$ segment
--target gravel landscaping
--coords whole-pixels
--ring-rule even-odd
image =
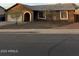
[[[2,26],[0,26],[0,29],[48,29],[60,27],[65,25],[69,25],[68,24],[67,22],[55,22],[51,21],[53,22],[47,21],[36,21],[34,22],[28,22],[20,24],[13,24]]]

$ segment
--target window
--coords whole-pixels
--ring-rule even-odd
[[[46,15],[44,11],[39,11],[38,14],[38,19],[46,19]]]
[[[63,20],[68,20],[68,11],[60,11],[60,19]]]

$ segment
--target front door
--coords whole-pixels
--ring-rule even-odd
[[[75,21],[78,22],[79,22],[79,15],[75,15]]]
[[[30,14],[29,13],[25,13],[24,18],[24,22],[26,22],[30,21]]]

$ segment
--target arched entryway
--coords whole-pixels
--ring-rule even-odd
[[[24,22],[29,22],[30,20],[30,14],[29,13],[25,13],[24,16]]]

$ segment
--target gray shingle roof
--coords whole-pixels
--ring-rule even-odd
[[[17,3],[11,7],[6,10],[8,10],[14,7],[19,4],[24,6],[25,8],[29,8],[33,10],[39,11],[46,10],[75,10],[78,6],[77,5],[73,3],[69,3],[59,4],[54,4],[42,5],[31,6],[24,4]]]
[[[75,4],[71,3],[67,3],[63,4],[59,4],[47,5],[43,5],[31,6],[29,7],[33,10],[41,10],[39,11],[44,10],[75,10],[77,6]]]

